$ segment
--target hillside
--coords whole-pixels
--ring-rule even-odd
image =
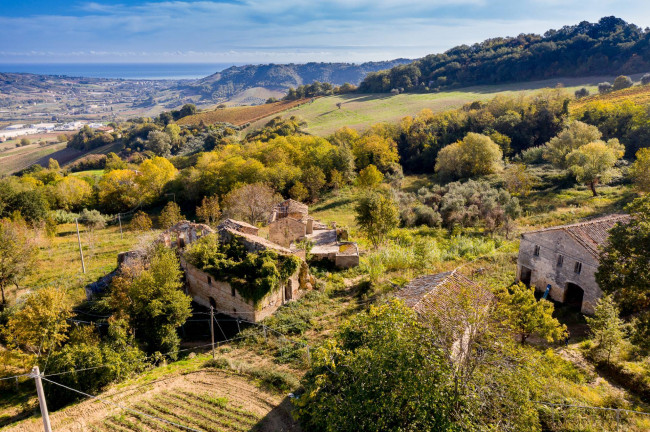
[[[368,62],[360,64],[346,63],[317,63],[313,62],[304,64],[274,64],[235,66],[201,79],[194,81],[182,88],[188,94],[200,94],[204,99],[225,100],[247,89],[257,87],[263,87],[267,89],[285,91],[292,87],[296,87],[316,81],[328,82],[334,85],[340,85],[347,82],[355,85],[361,82],[367,74],[405,64],[410,63],[410,59],[396,59],[396,60],[376,62]]]
[[[571,106],[573,110],[579,110],[587,104],[594,102],[604,102],[613,103],[628,102],[641,105],[646,104],[650,104],[650,86],[644,86],[638,85],[625,89],[602,94],[598,94],[575,101]]]
[[[558,77],[580,77],[602,74],[630,74],[650,71],[650,32],[616,17],[604,17],[597,23],[582,22],[573,26],[565,26],[558,30],[549,30],[544,35],[530,34],[489,39],[471,46],[463,45],[455,47],[443,53],[429,55],[410,64],[398,66],[388,71],[369,74],[360,86],[360,90],[367,93],[389,92],[396,88],[408,91],[431,91],[475,85],[520,82]]]
[[[396,123],[405,116],[414,115],[425,109],[430,109],[435,112],[458,108],[467,103],[479,100],[488,100],[498,95],[509,95],[524,94],[562,85],[570,95],[576,89],[586,86],[592,93],[596,91],[597,82],[614,79],[607,76],[589,78],[562,78],[514,84],[469,87],[452,91],[444,91],[436,93],[406,93],[397,95],[377,94],[348,94],[319,98],[313,102],[286,111],[283,115],[289,116],[296,115],[307,122],[307,132],[318,135],[327,135],[344,126],[362,130],[375,123],[382,122]],[[249,129],[261,128],[269,118],[265,118],[252,124]],[[341,108],[337,108],[340,102]]]
[[[217,123],[228,123],[239,126],[264,118],[303,104],[309,100],[284,101],[260,105],[223,108],[199,113],[181,118],[177,123],[180,125],[197,125],[202,122],[207,125]]]

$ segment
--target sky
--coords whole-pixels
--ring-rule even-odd
[[[277,0],[157,1],[153,0],[91,1],[63,0],[0,0],[0,63],[178,63],[278,63],[318,61],[342,61],[357,62],[421,57],[427,54],[442,52],[456,45],[478,42],[490,37],[513,36],[522,33],[538,33],[587,20],[593,22],[604,16],[614,15],[645,28],[650,26],[650,1],[644,0],[464,0]]]

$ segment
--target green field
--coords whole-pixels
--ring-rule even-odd
[[[435,112],[458,108],[469,102],[480,100],[488,100],[500,94],[505,95],[529,94],[544,88],[552,88],[562,84],[570,96],[577,88],[586,87],[592,94],[598,90],[594,84],[606,78],[600,77],[560,79],[494,86],[478,86],[446,92],[417,94],[410,93],[397,95],[383,94],[350,94],[318,98],[314,101],[286,111],[282,113],[282,117],[298,116],[307,122],[307,132],[318,135],[327,135],[346,125],[358,130],[362,130],[375,123],[382,122],[397,122],[403,117],[413,115],[427,108]],[[244,132],[263,126],[271,117],[252,123]],[[341,107],[336,106],[340,103]]]

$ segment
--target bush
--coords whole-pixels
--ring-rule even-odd
[[[648,73],[644,75],[643,76],[641,79],[641,83],[642,85],[646,85],[650,84],[650,73]]]
[[[613,87],[611,83],[607,82],[603,82],[598,84],[598,90],[600,94],[605,94],[611,92],[613,89]]]
[[[433,228],[441,226],[442,222],[442,218],[440,214],[436,211],[430,207],[424,205],[420,205],[413,208],[414,218],[414,225],[425,225]]]
[[[590,92],[584,87],[580,89],[575,91],[575,97],[579,99],[582,98],[589,96]]]
[[[633,82],[630,77],[621,75],[615,79],[613,86],[613,90],[620,90],[631,87],[633,86]]]
[[[74,223],[76,218],[79,218],[79,214],[65,211],[66,210],[55,210],[50,212],[51,218],[58,224],[70,223]]]
[[[139,210],[134,216],[130,224],[130,228],[135,231],[147,231],[151,230],[152,226],[152,222],[148,215],[143,211]]]

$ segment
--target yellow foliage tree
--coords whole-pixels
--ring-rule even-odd
[[[624,155],[625,147],[616,139],[612,139],[607,142],[601,141],[595,141],[582,146],[567,155],[567,164],[570,171],[575,176],[577,181],[588,184],[594,196],[597,196],[596,186],[599,184],[605,184],[611,181],[612,177],[619,171],[615,169],[615,163]]]
[[[454,177],[459,178],[486,175],[498,172],[502,169],[502,149],[489,137],[481,134],[473,133],[468,133],[463,140],[447,146],[440,150],[435,165],[435,171],[445,177]]]
[[[98,196],[100,204],[108,211],[113,212],[118,212],[130,209],[142,201],[141,193],[139,184],[136,180],[137,175],[133,170],[123,169],[117,169],[109,172],[103,175],[99,183],[99,189]]]
[[[394,140],[378,135],[367,135],[354,142],[352,149],[357,167],[361,170],[371,164],[375,165],[381,172],[386,172],[391,166],[399,161],[399,156],[397,150],[397,146]]]
[[[151,203],[161,196],[163,189],[168,182],[174,179],[177,174],[177,170],[166,158],[160,157],[154,157],[154,158],[146,160],[139,166],[140,175],[136,177],[136,182],[140,185],[141,197],[147,202]]]
[[[29,295],[20,309],[8,318],[5,335],[11,343],[26,350],[38,356],[44,353],[54,350],[63,344],[67,338],[68,320],[72,316],[70,305],[66,298],[65,290],[50,286],[38,290]]]
[[[636,154],[636,160],[633,164],[630,170],[630,174],[639,190],[645,192],[650,192],[650,148],[642,148]]]
[[[73,176],[67,176],[62,179],[53,186],[53,197],[58,207],[68,211],[82,207],[92,195],[92,187],[85,181]]]

